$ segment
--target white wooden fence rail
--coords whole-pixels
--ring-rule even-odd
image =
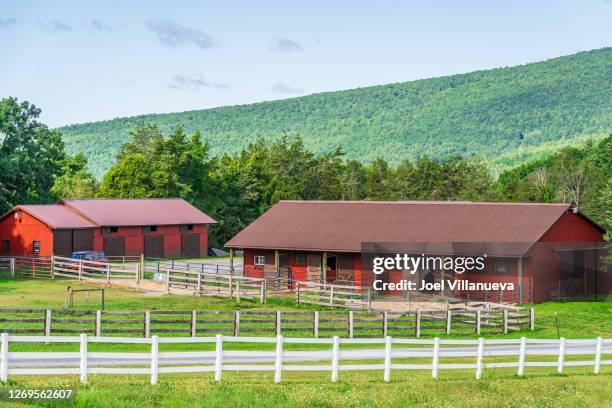
[[[52,256],[52,277],[58,276],[76,279],[80,281],[87,280],[101,281],[110,284],[117,281],[126,282],[133,282],[138,288],[140,281],[140,264],[136,263],[123,263],[101,262],[68,258],[57,256]]]
[[[403,339],[390,337],[375,339],[355,339],[334,337],[329,339],[270,337],[242,337],[217,335],[213,337],[138,338],[116,337],[89,337],[85,334],[78,336],[15,336],[4,333],[0,337],[0,381],[7,382],[9,375],[79,375],[82,383],[86,383],[89,374],[133,374],[150,375],[152,384],[157,384],[159,373],[174,373],[214,372],[215,380],[220,382],[223,371],[273,371],[275,383],[281,382],[283,371],[330,371],[332,381],[337,381],[340,370],[382,370],[384,381],[390,381],[392,370],[430,370],[433,379],[437,379],[439,370],[475,369],[475,379],[480,379],[486,368],[516,368],[519,376],[524,375],[526,367],[556,367],[558,373],[562,373],[565,366],[593,366],[595,375],[599,373],[602,365],[612,365],[612,360],[603,360],[601,355],[612,354],[612,340],[596,339],[579,340],[517,339],[472,340],[420,339]],[[11,343],[79,343],[79,352],[12,352],[8,349]],[[89,343],[126,344],[142,344],[151,346],[150,352],[88,352]],[[187,343],[207,343],[215,345],[215,351],[177,352],[159,352],[159,344],[183,344]],[[239,350],[223,350],[224,343],[275,343],[275,351]],[[286,344],[316,344],[329,347],[322,350],[284,350]],[[485,363],[485,357],[518,356],[516,361]],[[557,356],[559,361],[525,361],[527,356]],[[393,358],[405,360],[409,358],[430,359],[430,364],[419,361],[415,363],[393,363]],[[476,359],[474,362],[440,363],[440,358]],[[354,348],[340,349],[342,345],[379,345],[384,348]],[[589,359],[565,361],[565,357],[571,355],[592,355]],[[362,363],[368,359],[379,360],[383,363]],[[326,360],[331,363],[320,364]]]

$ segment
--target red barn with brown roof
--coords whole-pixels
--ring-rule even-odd
[[[280,276],[293,280],[309,280],[370,285],[376,276],[362,263],[364,243],[485,243],[489,252],[484,271],[457,275],[456,279],[465,279],[471,282],[512,282],[516,288],[514,293],[506,293],[507,299],[521,299],[525,302],[542,302],[556,296],[573,296],[611,293],[612,279],[608,273],[601,270],[598,252],[603,241],[604,230],[566,204],[500,203],[413,201],[393,202],[353,201],[280,201],[225,244],[230,248],[244,248],[245,274],[253,276]],[[434,281],[446,279],[444,272],[433,270],[418,271],[417,277]],[[408,278],[406,271],[391,271],[382,276],[385,281],[395,282]],[[387,295],[399,295],[401,292],[387,291]]]
[[[109,256],[131,256],[143,254],[153,257],[198,257],[207,255],[208,243],[208,225],[217,222],[182,199],[81,199],[77,200],[61,200],[58,204],[40,205],[18,205],[5,214],[0,219],[0,255],[66,255],[74,251],[91,250],[103,250]]]

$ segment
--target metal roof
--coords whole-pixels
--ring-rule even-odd
[[[362,243],[369,242],[423,243],[428,242],[446,243],[460,242],[518,243],[525,244],[537,242],[550,227],[571,207],[567,204],[496,203],[436,201],[280,201],[229,241],[225,246],[239,248],[285,249],[349,252],[360,252]]]
[[[94,223],[68,208],[64,206],[56,204],[51,204],[47,205],[18,205],[10,212],[21,210],[29,214],[42,222],[55,229],[69,229],[92,228],[97,226]]]
[[[135,226],[158,225],[197,224],[215,224],[215,220],[184,200],[172,198],[168,199],[69,199],[61,200],[60,203],[90,220],[98,226]]]

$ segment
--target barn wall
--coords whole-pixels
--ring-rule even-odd
[[[603,235],[600,230],[581,216],[567,211],[538,242],[551,244],[558,243],[575,243],[604,242]],[[534,302],[542,302],[550,300],[551,291],[559,290],[560,269],[558,256],[553,250],[552,245],[539,245],[534,256]],[[612,293],[612,276],[609,271],[601,268],[597,275],[598,293],[604,295]]]
[[[47,256],[52,255],[53,247],[53,236],[52,229],[37,219],[20,210],[20,220],[15,220],[13,211],[0,220],[0,245],[3,240],[10,240],[10,250],[7,254],[0,251],[0,255],[28,256],[34,255],[32,245],[35,240],[41,242],[40,253],[35,255]]]
[[[110,232],[106,235],[113,237],[123,237],[125,242],[125,256],[140,256],[144,251],[144,236],[163,236],[164,257],[168,258],[181,256],[181,237],[182,233],[195,234],[200,234],[200,256],[206,256],[208,248],[208,226],[204,224],[202,225],[195,225],[191,231],[180,231],[180,225],[161,226],[157,226],[157,231],[144,233],[142,226],[131,226],[119,227],[117,232]],[[104,250],[102,228],[97,228],[94,233],[94,249],[99,250]]]

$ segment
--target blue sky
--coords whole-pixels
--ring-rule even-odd
[[[42,120],[53,126],[148,113],[174,112],[292,97],[313,93],[404,81],[537,61],[612,44],[612,0],[492,1],[316,1],[98,1],[5,1],[0,8],[0,97],[13,96],[33,102],[43,110]]]

